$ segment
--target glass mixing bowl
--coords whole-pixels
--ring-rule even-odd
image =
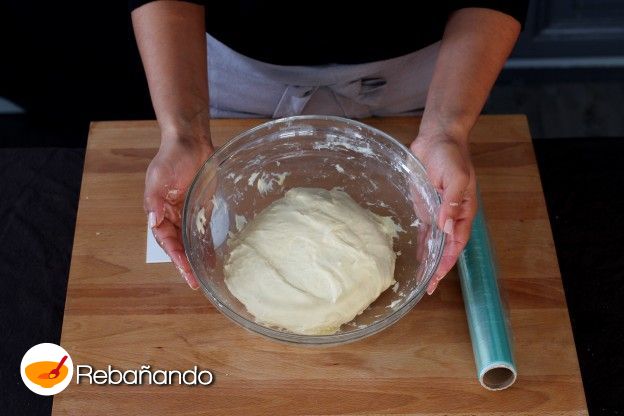
[[[245,328],[273,339],[300,344],[336,344],[360,339],[381,331],[401,318],[421,299],[440,259],[445,235],[437,228],[435,219],[440,205],[439,196],[428,180],[425,169],[406,147],[390,136],[365,124],[342,118],[326,116],[297,116],[267,122],[232,139],[214,153],[198,172],[188,191],[183,212],[182,234],[186,254],[205,294],[218,310]],[[293,187],[341,188],[363,207],[383,216],[390,216],[399,227],[398,238],[394,239],[394,249],[397,254],[394,278],[398,283],[385,291],[362,313],[331,335],[301,335],[259,323],[231,293],[225,285],[223,267],[229,255],[228,237],[240,231],[244,224]]]

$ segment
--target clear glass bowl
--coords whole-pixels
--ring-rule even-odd
[[[297,116],[267,122],[232,139],[214,153],[198,172],[187,193],[183,214],[182,234],[186,254],[205,294],[218,310],[245,328],[273,339],[300,344],[338,344],[364,338],[382,330],[400,319],[421,299],[440,259],[444,242],[444,235],[435,224],[440,202],[439,196],[429,181],[422,165],[401,143],[383,132],[362,123],[338,117],[322,116]],[[387,290],[362,313],[331,335],[298,335],[285,330],[260,324],[230,292],[225,285],[223,267],[229,254],[228,237],[288,190],[295,187],[341,188],[363,207],[383,216],[391,216],[402,230],[394,241],[394,250],[398,254],[394,277],[398,284]]]

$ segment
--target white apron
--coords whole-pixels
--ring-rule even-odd
[[[423,110],[437,55],[440,41],[418,51],[396,58],[368,63],[348,65],[294,66],[274,65],[249,58],[236,52],[207,34],[208,56],[209,95],[211,116],[215,118],[250,118],[254,117],[275,118],[304,114],[336,115],[351,118],[361,118],[375,116],[410,115],[417,114]]]

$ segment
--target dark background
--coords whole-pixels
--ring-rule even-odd
[[[59,341],[88,124],[92,120],[147,119],[154,118],[125,3],[104,1],[52,3],[5,0],[0,5],[0,95],[18,105],[24,111],[13,113],[0,103],[0,280],[0,358],[0,415],[49,415],[52,400],[31,394],[16,376],[22,354],[35,343]],[[538,1],[532,1],[525,30],[513,56],[496,85],[484,111],[488,113],[525,113],[529,118],[567,298],[588,405],[592,415],[624,415],[624,302],[624,195],[624,163],[624,1],[604,0],[582,1]]]

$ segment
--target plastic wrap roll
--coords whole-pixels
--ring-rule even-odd
[[[479,208],[473,223],[470,239],[466,247],[460,255],[458,265],[462,291],[467,317],[479,382],[486,388],[492,390],[501,390],[510,386],[515,382],[517,375],[513,354],[511,334],[497,283],[497,270],[491,243],[489,238],[481,201],[479,201]]]

